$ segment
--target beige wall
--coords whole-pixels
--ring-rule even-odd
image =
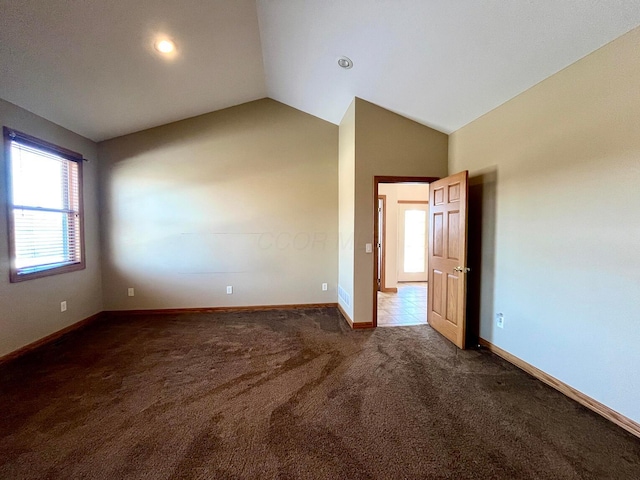
[[[103,237],[104,301],[107,310],[319,303],[336,302],[338,267],[338,127],[269,99],[265,99],[100,143],[103,187]],[[127,297],[127,287],[135,287],[135,297]],[[226,285],[234,286],[233,295],[226,295]],[[327,282],[329,291],[321,291],[321,284]]]
[[[636,421],[640,421],[640,347],[640,75],[640,29],[635,29],[451,135],[449,168],[451,172],[468,169],[480,193],[475,200],[488,209],[482,223],[482,258],[495,273],[493,280],[483,284],[481,330],[482,337]],[[505,329],[495,329],[494,314],[501,311],[505,316]]]
[[[4,355],[101,311],[102,305],[98,221],[97,168],[97,155],[95,143],[5,101],[0,100],[0,124],[20,131],[60,146],[80,153],[91,162],[84,162],[84,189],[86,269],[12,284],[9,281],[9,262],[7,240],[6,196],[7,170],[4,148],[0,148],[0,204],[0,286],[0,356]],[[60,313],[60,302],[67,300],[68,310]]]
[[[345,294],[338,297],[338,301],[347,315],[353,320],[353,299],[354,271],[354,233],[355,219],[354,215],[355,201],[355,98],[344,115],[339,127],[339,284]]]
[[[429,197],[429,184],[379,183],[378,194],[386,196],[386,202],[385,221],[386,225],[385,232],[385,277],[384,288],[396,288],[398,280],[399,254],[399,206],[398,201],[428,201]],[[427,275],[425,271],[425,282]]]
[[[420,176],[443,177],[447,176],[448,136],[442,133],[398,115],[366,101],[357,98],[355,106],[355,126],[356,150],[355,173],[354,290],[354,322],[372,322],[373,311],[374,254],[365,253],[365,244],[374,242],[374,218],[375,210],[373,176]]]

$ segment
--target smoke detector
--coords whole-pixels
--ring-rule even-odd
[[[347,69],[353,68],[353,64],[352,60],[345,56],[341,56],[337,61],[338,65],[342,68]]]

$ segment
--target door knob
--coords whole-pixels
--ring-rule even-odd
[[[454,270],[455,272],[466,273],[470,272],[471,269],[470,268],[458,266],[459,267],[455,267]]]

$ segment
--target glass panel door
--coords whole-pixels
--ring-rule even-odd
[[[399,222],[398,229],[398,281],[402,282],[415,281],[427,281],[427,252],[428,204],[400,204],[398,210],[398,218]]]
[[[426,266],[425,262],[426,252],[426,223],[427,215],[424,210],[405,210],[404,229],[404,272],[409,273],[422,273],[426,272]]]

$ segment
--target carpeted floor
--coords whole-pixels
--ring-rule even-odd
[[[459,351],[427,326],[387,328],[373,331],[350,331],[335,309],[112,318],[63,338],[56,344],[0,368],[0,478],[7,479],[439,479],[640,479],[640,440],[589,411],[486,351]]]

